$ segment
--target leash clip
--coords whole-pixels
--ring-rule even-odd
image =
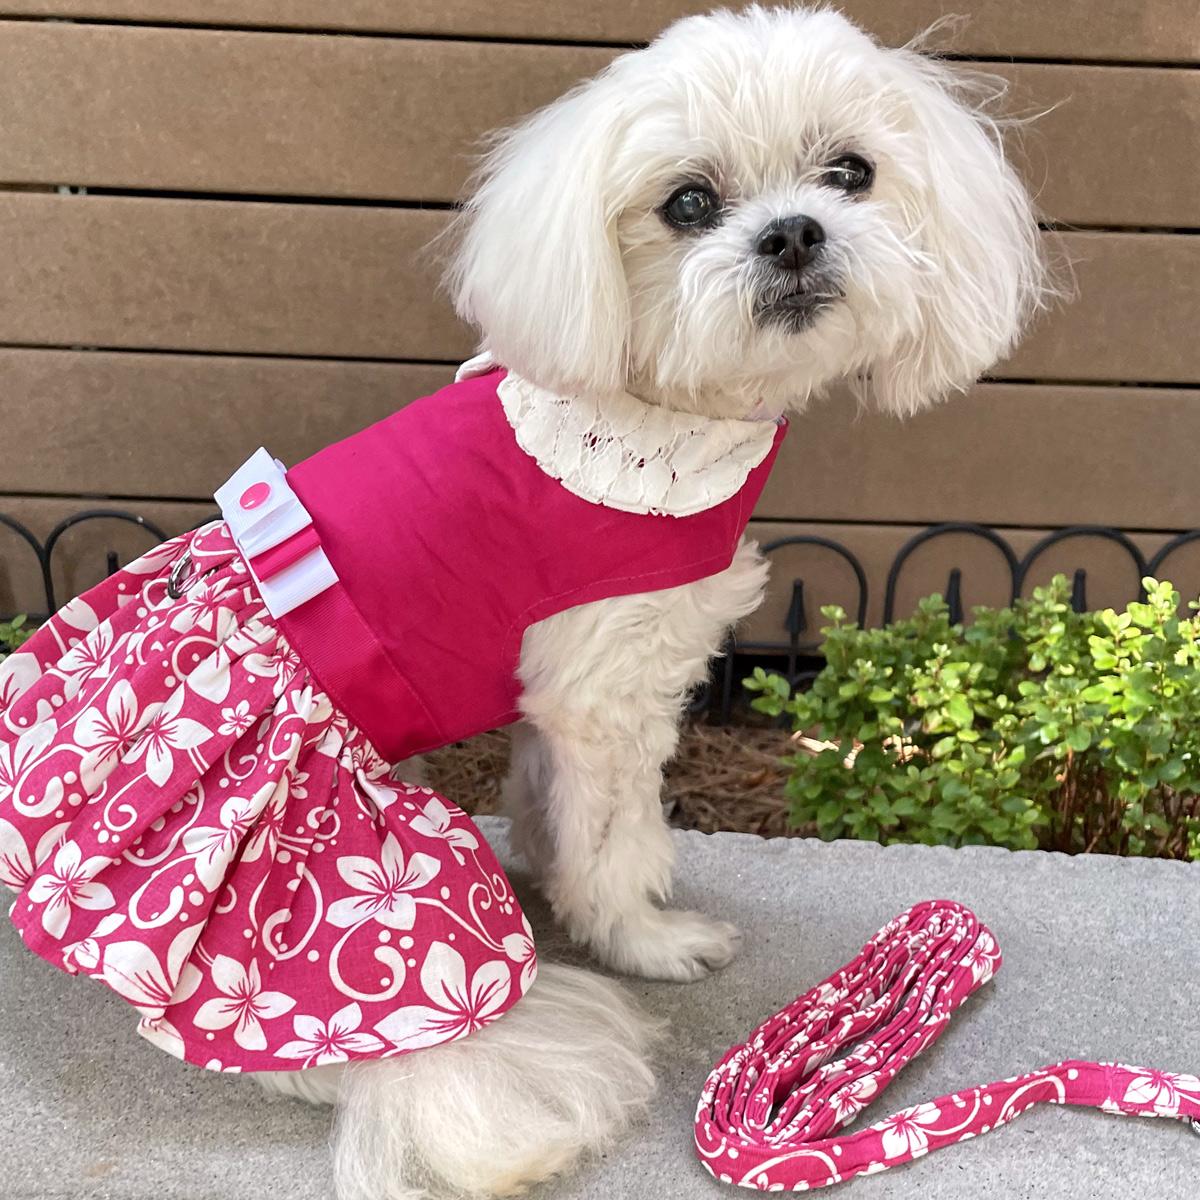
[[[1200,1118],[1190,1118],[1190,1126],[1194,1134],[1200,1137]]]

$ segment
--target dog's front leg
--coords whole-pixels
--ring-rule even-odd
[[[698,583],[654,594],[617,598],[571,609],[529,629],[521,655],[522,707],[527,719],[514,735],[513,766],[505,789],[516,843],[539,873],[554,910],[574,938],[617,969],[647,977],[692,980],[728,963],[739,945],[736,928],[695,913],[661,909],[671,891],[673,848],[660,803],[662,767],[676,747],[682,706],[689,688],[704,677],[708,658],[719,647],[729,624],[758,605],[767,572],[755,546],[746,544],[726,572]]]
[[[727,964],[736,952],[740,938],[734,926],[697,913],[659,908],[670,895],[674,854],[660,802],[661,767],[676,745],[675,717],[647,717],[635,730],[615,721],[601,709],[568,711],[542,712],[514,742],[514,791],[521,786],[528,809],[515,813],[521,847],[540,868],[543,887],[556,915],[576,942],[587,945],[600,959],[617,970],[649,978],[691,981]]]

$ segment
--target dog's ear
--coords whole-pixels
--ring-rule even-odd
[[[442,240],[451,262],[445,279],[459,315],[480,329],[483,345],[503,364],[543,386],[561,390],[609,391],[619,388],[624,380],[630,322],[628,293],[615,229],[622,203],[613,163],[623,124],[621,98],[608,71],[496,138],[470,184],[471,195]]]
[[[1038,229],[1030,197],[1006,159],[997,125],[984,111],[1003,81],[964,75],[908,50],[890,52],[900,107],[912,127],[913,143],[922,149],[909,181],[906,203],[914,253],[924,262],[921,291],[915,299],[914,316],[890,352],[871,366],[872,390],[880,407],[907,415],[969,385],[1011,349],[1031,312],[1041,305],[1047,289]]]

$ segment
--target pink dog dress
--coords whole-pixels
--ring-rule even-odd
[[[524,630],[545,617],[592,600],[683,585],[728,567],[784,433],[783,425],[672,414],[627,396],[566,400],[495,368],[463,379],[285,472],[261,450],[216,494],[225,519],[163,544],[66,606],[0,666],[0,879],[17,894],[10,915],[30,949],[58,967],[100,980],[140,1012],[139,1033],[177,1057],[209,1069],[267,1071],[399,1054],[463,1037],[504,1014],[533,982],[536,960],[530,929],[502,869],[468,817],[442,796],[396,778],[392,763],[519,718],[517,667]]]

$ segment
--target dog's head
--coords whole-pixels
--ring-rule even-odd
[[[906,413],[968,384],[1009,349],[1041,291],[1038,233],[1028,197],[1004,157],[995,126],[979,109],[977,88],[950,68],[907,50],[885,50],[835,12],[754,8],[681,20],[646,49],[621,56],[605,71],[502,137],[485,159],[463,212],[449,232],[451,288],[460,314],[480,327],[485,347],[513,369],[544,386],[563,391],[629,389],[649,399],[726,415],[777,411],[840,379],[864,380],[882,407]]]

